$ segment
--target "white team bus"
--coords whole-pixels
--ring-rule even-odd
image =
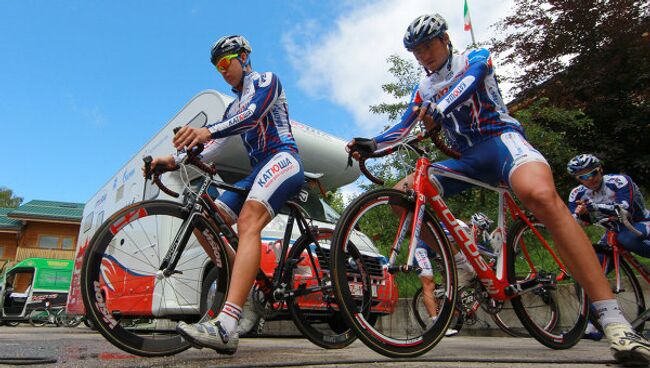
[[[170,154],[174,149],[172,145],[173,129],[178,126],[188,125],[198,127],[220,120],[231,98],[216,91],[208,90],[197,95],[184,107],[93,196],[85,205],[76,251],[74,270],[67,305],[68,312],[79,314],[85,314],[80,291],[80,274],[84,253],[92,236],[104,220],[120,209],[134,202],[144,199],[160,199],[177,200],[160,191],[156,186],[150,185],[144,190],[144,179],[141,174],[142,158],[148,155],[155,157]],[[319,179],[324,189],[331,190],[356,180],[360,173],[357,165],[347,168],[347,157],[344,140],[308,126],[292,121],[292,130],[298,146],[305,171],[322,175]],[[226,182],[233,182],[250,173],[250,164],[241,139],[229,139],[228,145],[215,162],[220,176]],[[262,260],[262,268],[265,272],[272,273],[276,258],[268,259],[263,255],[273,255],[278,239],[282,238],[287,217],[279,214],[263,231]],[[310,195],[305,207],[317,225],[332,228],[338,216],[318,195]],[[179,193],[183,192],[182,183],[177,172],[164,175],[163,181],[169,188]],[[186,299],[198,302],[199,296],[188,295]],[[206,257],[197,257],[204,265],[210,260]],[[299,235],[298,230],[294,229],[294,241]]]

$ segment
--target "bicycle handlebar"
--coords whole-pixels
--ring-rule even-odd
[[[602,226],[609,222],[615,222],[617,221],[621,223],[630,231],[637,236],[642,236],[643,234],[632,225],[629,220],[630,216],[629,212],[619,204],[615,204],[614,207],[617,216],[609,216],[602,219],[595,223]]]
[[[426,153],[416,144],[418,143],[426,138],[431,138],[433,142],[439,150],[448,156],[456,159],[460,158],[460,153],[447,146],[442,139],[439,134],[441,127],[439,126],[424,134],[421,133],[405,142],[402,142],[398,144],[379,151],[367,154],[363,154],[359,160],[359,166],[360,170],[370,181],[379,185],[384,185],[384,181],[374,176],[367,168],[365,164],[365,161],[370,158],[378,158],[386,156],[395,152],[399,146],[405,145],[411,148],[421,156]]]
[[[180,195],[176,192],[166,187],[159,178],[164,173],[178,170],[180,166],[178,165],[172,168],[158,166],[151,170],[151,164],[154,159],[150,156],[143,157],[145,168],[145,181],[151,179],[155,185],[159,187],[161,191],[177,199]],[[212,164],[208,165],[201,161],[199,157],[204,148],[204,144],[198,144],[190,150],[186,152],[186,157],[184,161],[186,163],[194,166],[211,176],[215,175],[217,172],[216,167]],[[181,129],[177,127],[173,129],[175,134]]]

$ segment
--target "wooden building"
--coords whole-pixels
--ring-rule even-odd
[[[74,259],[75,248],[79,231],[84,205],[80,203],[74,203],[38,200],[33,200],[15,208],[0,208],[0,267],[6,262],[14,263],[29,258]]]

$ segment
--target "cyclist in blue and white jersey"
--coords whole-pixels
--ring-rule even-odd
[[[446,21],[438,14],[418,16],[408,27],[403,39],[405,47],[412,53],[428,74],[420,81],[404,116],[398,124],[372,139],[356,138],[348,143],[348,148],[357,160],[362,152],[374,151],[395,144],[405,137],[422,120],[428,130],[440,124],[452,147],[461,153],[461,159],[450,159],[434,164],[443,169],[460,173],[493,185],[507,184],[528,209],[546,226],[558,246],[562,258],[574,277],[582,285],[597,308],[614,356],[621,361],[650,362],[650,346],[644,338],[636,334],[623,316],[603,274],[588,237],[576,222],[556,190],[551,170],[545,158],[526,141],[521,124],[509,115],[501,97],[495,77],[494,68],[488,51],[484,49],[472,49],[460,54],[454,53],[447,31]],[[445,196],[450,196],[472,186],[449,178],[429,176]],[[412,185],[412,176],[408,176],[395,186],[399,189]]]
[[[175,136],[173,142],[178,150],[189,149],[200,143],[207,143],[203,159],[209,161],[218,155],[225,143],[223,138],[240,135],[250,159],[252,173],[234,185],[251,190],[247,196],[228,191],[223,192],[216,201],[221,213],[229,224],[237,223],[239,241],[226,303],[216,318],[210,321],[194,324],[179,323],[176,330],[194,345],[211,348],[223,354],[234,354],[238,346],[239,338],[237,326],[242,313],[242,309],[260,266],[261,231],[271,220],[289,198],[298,193],[304,182],[304,172],[290,125],[287,102],[283,88],[277,76],[272,73],[253,72],[250,61],[251,46],[243,36],[224,36],[214,44],[211,51],[211,61],[227,83],[233,87],[236,98],[227,108],[222,120],[201,128],[183,127]],[[154,161],[153,165],[175,166],[184,155],[161,157]]]
[[[646,258],[650,258],[650,211],[646,208],[643,196],[636,185],[629,176],[612,174],[604,175],[601,161],[596,156],[589,154],[582,154],[571,159],[567,165],[567,172],[582,184],[572,190],[569,197],[569,208],[578,222],[583,225],[587,225],[607,217],[615,216],[615,205],[618,205],[628,211],[631,217],[630,222],[642,235],[636,235],[622,224],[618,224],[614,230],[617,234],[617,241],[626,249]],[[606,244],[606,236],[600,239],[600,244]]]

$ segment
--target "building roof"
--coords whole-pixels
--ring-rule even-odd
[[[84,207],[83,203],[60,202],[54,201],[36,200],[32,200],[12,210],[7,214],[9,218],[20,219],[62,220],[66,221],[81,222]]]
[[[21,221],[12,219],[7,217],[7,214],[16,208],[10,208],[0,207],[0,230],[14,230],[19,231],[22,227]]]

